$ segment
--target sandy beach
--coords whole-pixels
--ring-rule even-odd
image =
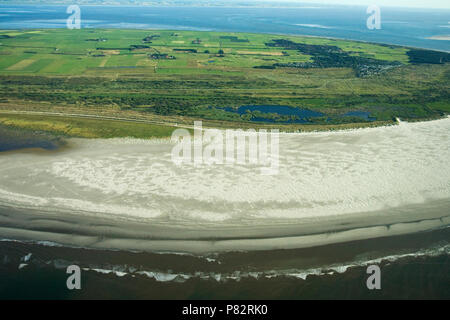
[[[418,232],[448,226],[450,219],[450,171],[447,164],[450,154],[450,118],[427,122],[401,123],[397,126],[360,129],[349,131],[280,135],[279,172],[275,175],[261,175],[258,165],[175,165],[171,160],[172,143],[167,140],[143,140],[127,139],[93,140],[71,139],[63,150],[47,152],[16,151],[0,154],[0,234],[2,238],[57,242],[61,244],[95,248],[203,253],[244,250],[290,249]]]
[[[434,40],[449,41],[450,41],[450,35],[443,35],[439,36],[434,36],[429,38],[429,39]]]

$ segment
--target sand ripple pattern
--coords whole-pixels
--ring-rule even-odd
[[[102,214],[199,223],[219,223],[225,220],[247,222],[286,218],[290,219],[371,211],[450,197],[450,119],[418,123],[402,123],[397,126],[328,133],[284,134],[280,136],[280,166],[278,175],[263,176],[256,165],[227,165],[175,166],[171,160],[172,143],[161,141],[143,141],[128,139],[98,140],[75,140],[76,148],[64,152],[52,154],[13,153],[0,156],[0,201],[77,210],[86,214]]]

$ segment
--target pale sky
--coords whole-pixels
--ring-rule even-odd
[[[429,8],[443,8],[450,9],[450,0],[282,0],[285,1],[303,3],[335,4],[358,5],[369,5],[374,4],[380,6],[410,7]]]

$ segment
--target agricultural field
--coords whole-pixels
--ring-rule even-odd
[[[406,120],[430,119],[444,116],[450,112],[450,57],[449,53],[334,39],[261,34],[158,30],[47,29],[43,30],[0,30],[0,110],[15,110],[20,106],[21,110],[71,112],[148,118],[175,123],[192,123],[192,119],[203,119],[224,126],[246,125],[307,126],[336,126],[359,123],[385,124],[399,117]]]

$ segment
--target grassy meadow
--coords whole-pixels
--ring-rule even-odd
[[[410,48],[333,39],[261,34],[160,30],[47,29],[43,30],[0,30],[0,110],[22,110],[70,112],[134,117],[189,124],[196,118],[226,126],[264,125],[264,116],[270,126],[287,127],[295,125],[275,114],[248,113],[243,115],[232,111],[242,105],[281,105],[321,112],[322,116],[305,119],[305,126],[322,126],[326,128],[350,125],[365,126],[369,123],[390,123],[396,117],[408,120],[432,119],[448,114],[450,109],[450,64],[441,59],[439,64],[426,58],[429,51],[416,51],[414,57],[420,56],[420,63],[411,60]],[[81,136],[121,136],[120,129],[101,133],[95,130],[77,134]],[[358,116],[354,112],[370,114],[370,119]],[[148,133],[137,132],[132,136],[141,137]],[[29,119],[23,118],[23,122],[31,126]],[[130,125],[125,122],[118,127]]]
[[[174,129],[174,127],[144,123],[138,123],[129,121],[109,120],[49,115],[0,114],[0,125],[22,129],[37,131],[50,132],[56,135],[69,137],[92,138],[100,138],[131,137],[141,139],[170,137]]]

